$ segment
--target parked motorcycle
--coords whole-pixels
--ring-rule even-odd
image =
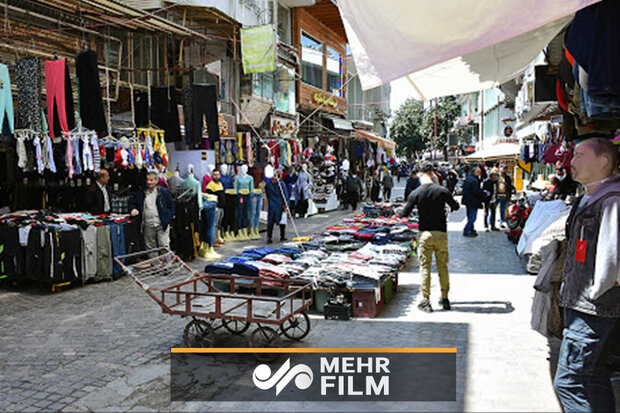
[[[525,197],[519,199],[513,204],[508,207],[506,219],[508,227],[512,230],[519,228],[523,228],[530,214],[531,214],[532,208],[529,203]]]

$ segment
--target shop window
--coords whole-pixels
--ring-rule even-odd
[[[302,31],[301,41],[302,45],[302,80],[303,82],[321,89],[323,89],[323,44]]]
[[[278,41],[288,44],[291,44],[291,11],[288,9],[278,4],[278,22],[277,33]]]
[[[342,62],[341,55],[334,49],[329,46],[326,47],[327,53],[327,90],[337,96],[343,97],[342,82]]]
[[[271,73],[265,73],[261,76],[263,76],[263,84],[262,86],[263,92],[262,96],[267,99],[272,100],[273,100],[274,93],[274,89],[273,74]]]
[[[292,114],[295,114],[295,73],[294,69],[286,68],[280,68],[276,73],[275,91],[274,100],[276,110]]]

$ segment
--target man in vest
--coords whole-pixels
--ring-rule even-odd
[[[607,361],[609,354],[620,346],[613,329],[619,328],[620,310],[620,172],[618,168],[618,150],[608,139],[592,138],[577,145],[572,162],[574,178],[585,187],[585,195],[576,200],[567,222],[567,253],[563,273],[560,304],[564,311],[564,331],[554,386],[565,411],[615,411],[614,398]]]

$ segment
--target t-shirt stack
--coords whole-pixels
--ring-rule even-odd
[[[317,300],[316,294],[325,293],[329,294],[346,293],[354,305],[354,315],[363,316],[376,316],[378,311],[367,313],[355,311],[356,297],[365,293],[371,295],[376,308],[385,301],[389,300],[396,287],[398,273],[414,252],[415,240],[418,231],[417,217],[407,218],[394,217],[394,211],[397,205],[387,204],[372,206],[381,213],[370,212],[369,216],[363,213],[343,220],[342,224],[326,228],[321,234],[297,238],[277,249],[267,247],[246,249],[236,256],[217,262],[208,264],[205,268],[205,272],[211,274],[232,274],[284,279],[294,278],[312,281],[315,291],[315,304]],[[392,290],[383,291],[387,283]],[[315,305],[316,310],[322,311],[322,306]],[[228,291],[229,286],[220,286],[223,290]],[[234,284],[243,286],[243,282]]]
[[[105,218],[82,213],[54,213],[47,211],[35,211],[22,211],[5,214],[0,217],[0,283],[17,282],[25,280],[32,280],[52,285],[91,280],[95,281],[116,279],[122,275],[121,267],[112,261],[114,257],[142,250],[137,224],[126,215],[111,214]]]

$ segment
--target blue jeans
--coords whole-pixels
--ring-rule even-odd
[[[124,255],[126,254],[126,248],[124,232],[124,223],[111,223],[109,224],[113,256],[114,257]],[[113,268],[113,278],[115,279],[119,278],[122,274],[122,270],[120,266],[114,261]]]
[[[250,193],[250,205],[249,224],[250,228],[258,228],[260,221],[260,212],[262,208],[263,198],[263,194]]]
[[[605,365],[606,359],[606,352],[612,347],[608,339],[618,319],[597,317],[566,308],[564,312],[564,319],[565,325],[554,384],[555,389],[565,411],[570,412],[615,412],[614,394],[611,385],[609,368]]]
[[[215,238],[216,220],[216,215],[217,201],[204,201],[203,206],[200,229],[200,237],[201,241],[206,242],[209,246],[213,246]]]
[[[249,223],[250,209],[250,195],[248,194],[246,195],[240,194],[238,195],[237,216],[238,228],[243,229],[247,228]]]
[[[475,222],[477,217],[478,209],[467,206],[466,209],[467,219],[467,223],[464,229],[464,234],[468,234],[473,233],[475,232],[474,225]]]
[[[500,212],[500,223],[505,223],[506,221],[505,219],[506,215],[506,211],[508,203],[508,200],[506,199],[500,199],[498,201]]]

